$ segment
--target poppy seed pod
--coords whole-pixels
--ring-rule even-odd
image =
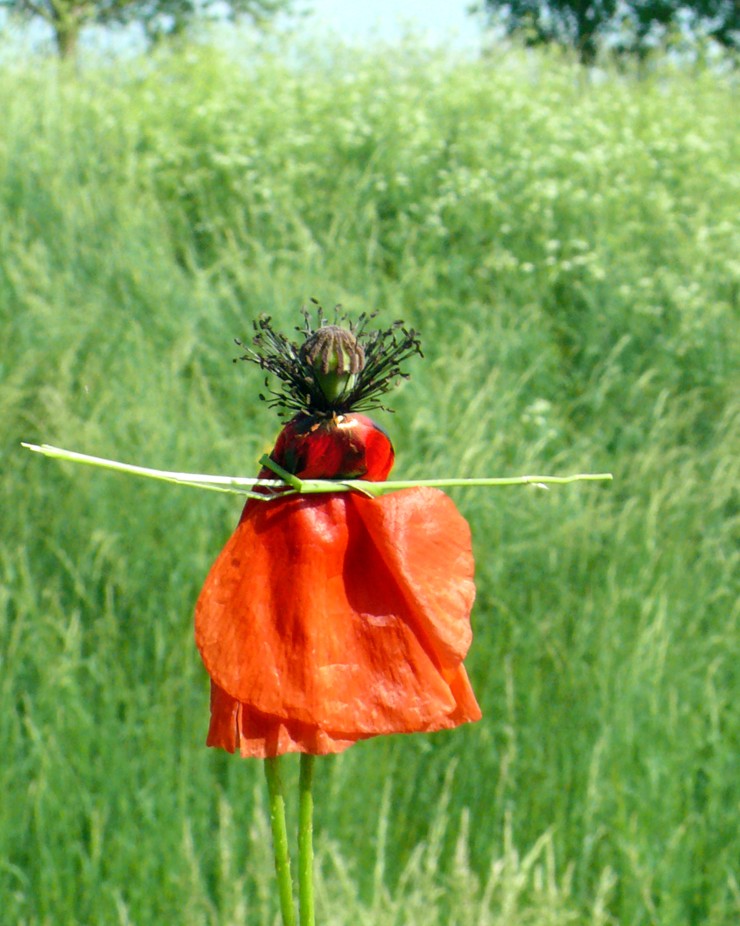
[[[320,328],[305,342],[300,351],[301,360],[312,369],[320,389],[329,402],[336,402],[343,395],[353,389],[359,373],[364,369],[365,361],[364,350],[352,332],[335,325],[328,325]]]

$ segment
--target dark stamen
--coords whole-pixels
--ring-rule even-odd
[[[382,407],[379,397],[391,388],[399,378],[408,378],[400,365],[414,354],[423,356],[418,335],[412,328],[407,330],[399,320],[385,330],[365,331],[366,325],[376,314],[361,313],[355,323],[340,313],[340,305],[335,308],[334,324],[330,324],[319,304],[312,300],[316,306],[317,327],[313,329],[309,311],[303,308],[304,326],[296,330],[305,338],[302,346],[290,341],[282,334],[274,331],[269,317],[263,316],[253,322],[255,333],[250,347],[237,340],[238,345],[245,348],[245,354],[239,359],[253,362],[282,382],[283,390],[268,390],[267,400],[270,405],[321,416]],[[342,388],[327,388],[327,377],[343,377]]]

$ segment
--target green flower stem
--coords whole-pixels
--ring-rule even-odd
[[[315,755],[301,754],[299,789],[299,874],[300,926],[315,926],[313,871],[313,794],[312,790]]]
[[[266,454],[261,457],[259,461],[261,465],[278,475],[283,482],[299,493],[303,492],[304,483],[300,478],[286,470],[270,457]]]
[[[268,786],[271,828],[272,828],[275,867],[277,877],[283,926],[296,926],[295,913],[285,812],[285,802],[279,757],[265,759],[265,770]]]
[[[242,495],[263,501],[298,494],[332,493],[354,491],[373,496],[396,490],[418,487],[448,488],[453,487],[499,487],[523,485],[533,485],[544,488],[551,484],[560,485],[581,482],[609,481],[613,479],[612,473],[580,474],[565,476],[531,475],[513,477],[455,478],[375,482],[359,480],[301,480],[283,470],[266,455],[260,462],[277,474],[286,473],[286,477],[275,480],[164,471],[138,466],[61,449],[52,446],[23,443],[23,447],[51,458],[85,464],[186,486]],[[279,490],[274,493],[254,492],[254,488]]]

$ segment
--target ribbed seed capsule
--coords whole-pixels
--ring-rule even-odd
[[[364,350],[352,332],[338,326],[331,325],[320,328],[310,336],[301,348],[300,358],[311,367],[318,384],[327,400],[331,402],[338,400],[341,396],[351,391],[355,384],[357,374],[363,370],[365,363]]]

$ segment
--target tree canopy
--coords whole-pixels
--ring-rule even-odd
[[[737,50],[740,33],[740,8],[735,0],[544,0],[485,0],[477,6],[486,13],[492,22],[503,24],[509,34],[519,35],[529,44],[555,43],[574,48],[585,63],[592,62],[607,39],[618,52],[643,55],[656,39],[670,30],[685,25],[691,28],[699,27],[701,32],[727,48]]]
[[[293,0],[0,0],[0,7],[25,19],[41,19],[52,28],[57,49],[62,58],[75,58],[81,29],[91,25],[116,26],[139,22],[150,41],[184,32],[190,24],[199,17],[210,18],[246,19],[259,23],[291,8]]]

